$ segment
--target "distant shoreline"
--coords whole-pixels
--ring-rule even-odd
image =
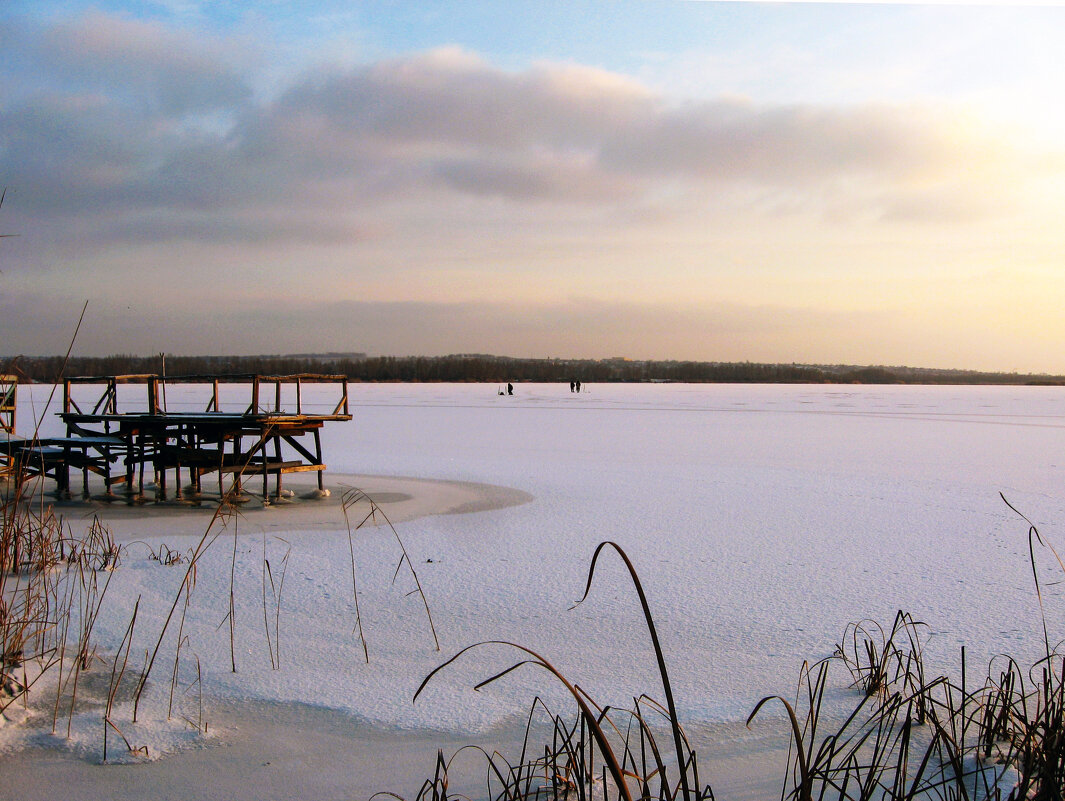
[[[0,372],[17,374],[23,382],[52,383],[58,378],[140,374],[179,375],[238,375],[247,374],[288,375],[306,373],[343,375],[353,382],[435,383],[444,382],[502,383],[511,382],[568,383],[684,383],[990,385],[1065,385],[1065,375],[1042,373],[996,372],[964,369],[874,365],[775,363],[665,360],[524,358],[478,354],[456,354],[444,356],[366,356],[362,354],[314,354],[239,356],[184,356],[155,354],[151,356],[118,355],[102,357],[74,357],[66,361],[60,356],[0,357]]]

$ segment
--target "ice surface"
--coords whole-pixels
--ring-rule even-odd
[[[365,665],[356,633],[348,537],[342,532],[260,532],[239,521],[235,568],[237,673],[231,673],[228,612],[233,538],[226,529],[203,558],[184,625],[178,688],[192,686],[198,658],[206,696],[302,702],[346,711],[372,724],[479,732],[525,712],[535,694],[564,704],[561,687],[544,672],[527,666],[477,693],[472,685],[521,657],[502,645],[476,650],[437,676],[416,704],[410,699],[425,674],[467,644],[504,639],[533,648],[602,703],[626,704],[639,692],[662,696],[635,592],[615,556],[606,555],[585,604],[569,609],[582,594],[592,551],[603,539],[619,542],[639,570],[662,640],[683,720],[741,721],[763,694],[792,694],[801,662],[829,656],[848,622],[870,617],[888,625],[899,608],[928,623],[931,666],[956,674],[960,645],[967,645],[970,670],[1001,651],[1026,659],[1037,653],[1042,632],[1028,561],[1027,526],[998,498],[1001,491],[1058,546],[1065,508],[1065,389],[1054,387],[955,387],[763,385],[591,385],[576,395],[566,385],[516,384],[514,397],[498,396],[495,384],[352,384],[353,423],[327,425],[323,439],[329,471],[471,481],[516,487],[534,495],[532,503],[490,512],[425,518],[398,526],[428,597],[443,649],[436,653],[420,602],[405,571],[391,584],[400,553],[387,528],[359,531],[355,538],[356,578],[371,662]],[[152,648],[184,576],[185,566],[164,567],[148,558],[151,536],[130,550],[113,578],[95,633],[101,654],[117,650],[137,598],[142,599],[133,654]],[[176,623],[153,674],[152,703],[164,712],[174,660]],[[264,622],[264,550],[276,583],[288,552],[277,630],[274,596],[268,588]],[[1061,588],[1047,587],[1050,629],[1061,633]],[[280,638],[280,669],[271,668],[266,629]],[[27,388],[23,388],[20,423],[31,426]],[[41,415],[46,388],[32,387],[35,410]],[[57,421],[45,414],[42,433],[59,433]],[[181,387],[170,387],[171,408],[182,403]]]

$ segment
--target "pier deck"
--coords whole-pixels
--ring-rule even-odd
[[[270,504],[269,478],[274,477],[273,499],[281,497],[284,474],[313,471],[318,473],[318,490],[324,490],[321,430],[326,422],[350,421],[346,376],[305,374],[297,375],[179,376],[133,375],[74,378],[64,381],[62,419],[66,426],[67,435],[19,445],[15,455],[26,473],[54,478],[60,496],[71,497],[70,471],[82,472],[82,497],[89,497],[89,473],[102,477],[106,497],[115,497],[115,487],[122,487],[128,501],[144,500],[147,485],[157,501],[169,500],[171,473],[174,499],[182,499],[185,494],[201,495],[204,475],[216,474],[219,495],[225,495],[224,476],[232,476],[239,496],[243,477],[261,476],[263,503]],[[189,386],[207,400],[204,411],[168,411],[165,388],[177,385]],[[317,411],[309,412],[303,393],[308,384],[333,386],[323,413],[321,392],[317,392]],[[128,391],[122,403],[133,408],[120,408],[119,387],[129,384],[144,385],[146,392],[131,404]],[[240,411],[222,411],[220,385],[234,385],[224,403],[232,408],[236,392]],[[186,470],[189,484],[183,489],[180,474]],[[145,476],[150,469],[151,482],[146,485]]]

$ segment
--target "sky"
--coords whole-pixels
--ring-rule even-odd
[[[1065,374],[1065,61],[1060,56],[1065,6],[630,1],[432,2],[118,0],[6,0],[0,6],[0,219],[0,241],[0,355],[63,353],[88,300],[75,354],[246,354],[357,351],[386,355],[488,353],[525,357],[671,359],[900,365]]]

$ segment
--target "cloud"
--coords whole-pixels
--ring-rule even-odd
[[[277,234],[275,220],[285,208],[308,211],[302,231],[319,229],[327,241],[353,226],[336,216],[378,215],[384,206],[402,218],[402,205],[502,199],[533,216],[546,204],[593,206],[623,216],[639,206],[692,202],[732,205],[757,215],[769,208],[822,214],[841,207],[901,221],[924,209],[949,208],[956,218],[979,216],[990,209],[970,201],[982,190],[981,175],[965,170],[969,149],[987,148],[972,126],[961,138],[950,112],[905,106],[821,107],[806,105],[762,105],[738,99],[675,103],[624,76],[574,64],[538,64],[521,71],[506,71],[454,46],[347,69],[320,67],[295,81],[276,98],[255,100],[221,41],[121,16],[92,13],[32,34],[37,63],[68,83],[1,101],[0,150],[10,167],[5,180],[26,190],[34,214],[77,215],[82,225],[95,214],[127,214],[130,222],[155,214],[186,218],[194,212],[233,217],[210,226],[186,226],[190,236],[254,237]],[[182,229],[175,225],[156,227],[167,241]],[[214,124],[190,124],[190,115],[211,114]],[[1009,148],[999,148],[989,157],[1009,163]],[[104,227],[117,233],[128,227],[109,220]],[[259,212],[264,222],[258,230],[248,222]]]
[[[570,65],[541,65],[516,74],[496,68],[474,55],[455,48],[444,48],[400,59],[385,60],[369,66],[345,71],[324,70],[293,86],[277,103],[273,114],[282,117],[310,115],[332,128],[367,137],[383,137],[397,146],[429,143],[437,147],[485,147],[568,146],[596,143],[610,126],[631,124],[639,116],[650,112],[656,101],[653,95],[633,81],[598,70]]]
[[[169,28],[159,23],[95,11],[72,20],[65,20],[31,34],[30,47],[35,50],[41,68],[65,81],[111,92],[120,90],[167,113],[183,114],[229,108],[250,98],[251,90],[238,69],[230,63],[233,44],[189,30]]]
[[[565,174],[577,163],[587,172],[595,170],[625,190],[616,197],[628,197],[637,179],[647,191],[655,180],[734,182],[795,187],[859,175],[887,182],[955,168],[962,156],[948,115],[918,107],[821,108],[814,106],[762,106],[736,99],[674,105],[631,80],[582,67],[542,65],[521,73],[507,73],[463,52],[444,50],[342,73],[322,73],[296,86],[259,119],[253,140],[293,148],[306,141],[329,153],[370,148],[380,157],[464,164],[463,175],[472,176],[474,160],[482,162],[487,184],[495,183],[493,164],[509,158],[538,165]],[[467,180],[461,186],[479,192],[480,182]],[[431,175],[452,176],[452,170],[433,169]],[[560,198],[567,194],[565,181],[559,180]]]
[[[438,160],[433,169],[433,177],[459,192],[475,195],[495,195],[518,201],[554,201],[584,203],[611,202],[638,194],[642,187],[635,181],[625,176],[598,169],[592,159],[576,155],[516,154],[509,158],[483,158],[469,157]]]

